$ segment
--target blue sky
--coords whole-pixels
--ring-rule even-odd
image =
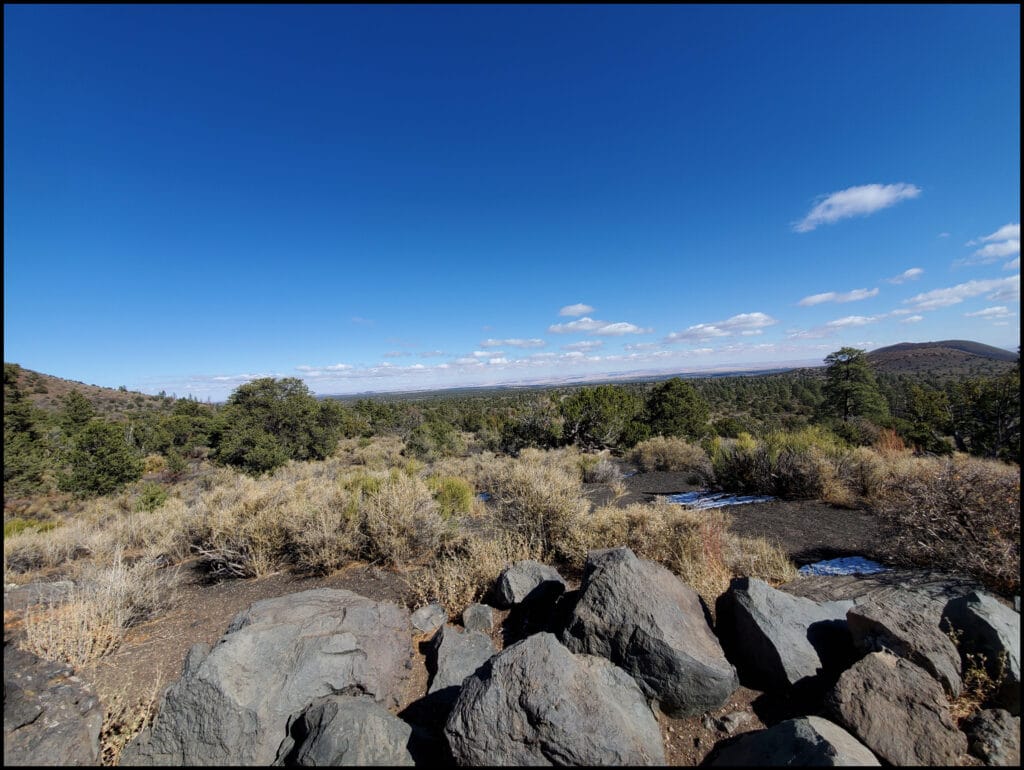
[[[318,394],[514,382],[628,371],[663,371],[815,360],[844,345],[873,348],[902,341],[969,339],[1012,349],[1019,345],[1020,22],[1018,6],[701,7],[4,6],[4,360],[87,383],[218,399],[254,375],[302,376]]]

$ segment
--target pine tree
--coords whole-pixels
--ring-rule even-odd
[[[876,420],[888,417],[889,413],[888,406],[880,390],[864,350],[848,347],[844,347],[830,354],[824,359],[827,366],[825,391],[825,405],[834,415],[842,418],[845,423],[853,417],[863,417]]]

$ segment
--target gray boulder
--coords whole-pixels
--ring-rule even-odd
[[[608,659],[632,675],[648,697],[658,701],[662,710],[673,717],[692,715],[720,707],[738,686],[736,673],[708,625],[698,595],[668,570],[653,562],[638,559],[628,547],[589,552],[579,598],[561,638],[573,652],[597,655]]]
[[[887,651],[911,661],[927,671],[941,683],[946,691],[954,697],[959,696],[962,686],[960,671],[960,655],[956,647],[942,628],[942,605],[910,590],[889,595],[883,600],[873,597],[858,602],[847,614],[847,620],[854,644],[862,653]]]
[[[447,612],[443,606],[437,603],[432,603],[414,611],[411,616],[411,622],[414,628],[423,633],[433,633],[447,621],[448,617]]]
[[[281,744],[275,765],[322,766],[414,766],[414,761],[407,748],[413,728],[367,696],[332,695],[317,700],[289,722],[289,737]],[[292,735],[303,736],[298,744]]]
[[[44,603],[51,604],[56,604],[68,596],[74,591],[75,585],[72,581],[63,580],[50,582],[32,582],[24,585],[4,588],[4,612],[22,611],[31,606]]]
[[[73,675],[73,670],[66,665],[44,660],[5,641],[4,650],[4,725],[3,758],[4,765],[36,766],[41,765],[100,765],[99,736],[104,716],[104,709],[90,687]]]
[[[483,604],[474,603],[469,605],[462,613],[462,618],[464,629],[472,631],[478,631],[488,635],[492,633],[494,620],[493,611],[491,607]]]
[[[853,606],[853,601],[817,602],[774,589],[762,580],[751,578],[739,578],[732,581],[728,590],[717,602],[717,628],[730,660],[735,663],[742,679],[757,687],[784,689],[809,683],[828,669],[840,669],[851,661],[852,647],[846,620],[847,610]]]
[[[997,766],[1020,766],[1020,718],[1012,716],[1009,712],[1003,709],[989,709],[980,711],[965,722],[963,728],[968,737],[969,751],[988,765]]]
[[[745,734],[718,752],[709,764],[712,766],[880,766],[879,762],[871,751],[841,727],[820,717],[810,716],[784,721],[770,728]]]
[[[514,563],[504,570],[499,577],[495,589],[496,606],[507,608],[523,603],[529,599],[531,603],[552,603],[565,591],[566,583],[554,567],[531,560],[525,560]]]
[[[989,674],[993,676],[1003,675],[1002,684],[993,697],[992,704],[1004,708],[1015,716],[1020,714],[1021,675],[1020,670],[1020,615],[987,593],[974,592],[966,596],[950,601],[945,607],[944,616],[960,635],[960,652],[966,654],[984,654]]]
[[[465,682],[444,729],[454,759],[460,765],[664,765],[665,759],[659,725],[634,679],[603,658],[573,655],[550,633],[538,633],[505,649]]]
[[[440,628],[432,641],[431,658],[436,671],[431,682],[428,693],[452,690],[449,694],[453,700],[466,677],[471,675],[491,657],[497,652],[490,637],[478,631],[465,631],[453,625],[447,624]]]
[[[126,747],[121,764],[268,764],[274,760],[290,719],[316,699],[334,694],[365,694],[393,706],[412,653],[409,611],[391,603],[375,602],[346,590],[321,588],[258,602],[236,616],[225,634],[211,651],[206,645],[195,645],[186,659],[182,677],[164,693],[154,725]]]
[[[958,729],[950,714],[946,697],[941,686],[932,676],[915,664],[888,653],[880,652],[869,654],[844,673],[826,699],[826,706],[835,719],[884,761],[896,765],[957,765],[967,748],[965,736]]]

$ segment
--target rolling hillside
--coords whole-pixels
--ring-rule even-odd
[[[934,342],[914,343],[901,343],[872,351],[867,355],[876,372],[890,374],[929,375],[943,377],[984,376],[1000,374],[1015,365],[1018,358],[1016,353],[980,343],[963,340],[947,340]]]
[[[5,370],[15,366],[17,373],[17,383],[20,390],[27,395],[35,406],[48,411],[55,411],[61,409],[63,400],[72,390],[77,390],[90,401],[99,414],[108,417],[114,417],[130,410],[139,409],[159,409],[166,403],[161,397],[148,395],[132,391],[115,389],[64,379],[23,368],[19,364],[5,363]]]

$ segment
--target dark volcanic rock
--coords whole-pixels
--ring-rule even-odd
[[[316,699],[333,694],[365,694],[394,705],[412,652],[409,612],[391,603],[375,602],[346,590],[316,589],[258,602],[235,617],[226,633],[212,650],[197,644],[186,659],[182,677],[165,692],[153,727],[127,746],[122,754],[121,764],[268,764],[275,759],[289,720]]]
[[[538,633],[505,649],[466,681],[444,729],[455,761],[463,765],[640,765],[665,764],[660,728],[641,691],[632,677],[603,658],[572,654],[551,633]]]
[[[961,693],[960,655],[956,647],[942,628],[942,605],[910,590],[888,596],[882,599],[870,597],[860,601],[846,615],[855,646],[863,653],[885,650],[914,663],[927,671],[939,681],[950,695],[957,697]]]
[[[658,701],[662,710],[673,717],[697,714],[722,706],[738,685],[736,673],[708,625],[698,595],[668,570],[653,562],[638,559],[629,548],[594,550],[588,556],[581,592],[562,638],[571,651],[605,657],[633,676],[647,696]]]
[[[497,652],[490,637],[478,631],[465,631],[453,625],[447,624],[440,628],[432,641],[430,655],[435,673],[427,693],[432,693],[448,690],[452,701],[456,697],[464,679],[472,674]]]
[[[840,723],[883,760],[895,765],[959,765],[960,756],[966,751],[966,739],[953,722],[942,686],[923,669],[906,660],[887,653],[871,653],[845,672],[827,698],[826,706]]]
[[[462,619],[464,628],[468,631],[477,631],[489,635],[493,631],[494,617],[492,608],[486,605],[474,603],[469,605],[462,613]]]
[[[410,726],[367,696],[332,695],[317,700],[289,722],[289,737],[281,746],[276,764],[308,766],[411,766],[415,763],[407,748],[412,730]]]
[[[1003,675],[1002,685],[993,697],[992,705],[1004,708],[1014,715],[1020,715],[1020,615],[991,596],[982,592],[974,592],[969,595],[950,601],[944,610],[944,616],[961,635],[960,651],[965,654],[985,655],[987,667],[991,676]]]
[[[808,716],[782,722],[768,729],[744,734],[734,742],[718,751],[710,762],[711,766],[741,767],[746,766],[880,766],[879,762],[871,751],[841,727],[820,717]]]
[[[836,674],[852,661],[852,646],[845,615],[853,603],[846,601],[820,603],[774,589],[758,578],[736,578],[717,602],[717,629],[730,660],[735,663],[741,678],[755,687],[783,689],[807,684],[827,670]]]
[[[103,707],[87,685],[74,676],[71,667],[41,659],[5,641],[4,652],[4,765],[98,765],[100,761],[99,735],[104,715]]]
[[[423,633],[433,633],[447,621],[448,617],[446,610],[440,604],[432,603],[414,611],[411,616],[411,622],[414,628]]]
[[[984,761],[987,765],[1002,766],[1020,766],[1020,718],[1012,716],[1009,712],[1003,709],[990,709],[979,712],[966,721],[963,726],[968,738],[970,752]]]
[[[504,570],[499,577],[494,591],[497,607],[506,608],[529,601],[530,605],[553,604],[565,589],[565,582],[555,568],[532,560],[524,560],[515,563]]]

